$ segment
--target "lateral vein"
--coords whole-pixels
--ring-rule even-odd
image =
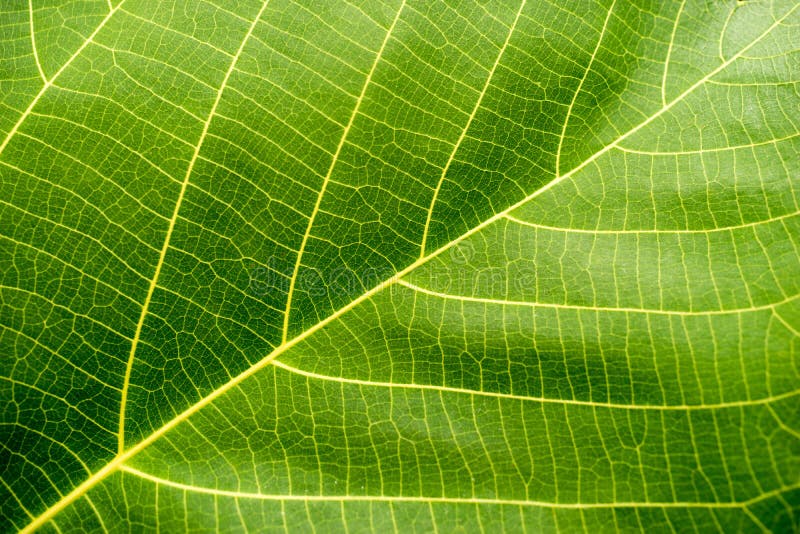
[[[418,292],[439,298],[451,300],[508,306],[517,306],[562,309],[581,310],[603,312],[658,314],[665,315],[688,316],[726,315],[774,309],[776,307],[793,301],[798,298],[800,294],[788,297],[778,302],[755,306],[723,310],[686,311],[676,310],[666,310],[647,308],[623,307],[607,307],[524,301],[516,301],[443,293],[419,286],[404,280],[398,280],[398,284]]]
[[[800,395],[800,390],[792,391],[776,395],[750,400],[723,402],[711,404],[684,404],[662,405],[628,404],[608,402],[602,402],[546,397],[535,397],[524,395],[475,390],[470,389],[428,384],[402,383],[383,382],[368,380],[338,377],[304,370],[276,360],[271,365],[298,375],[314,379],[345,384],[393,389],[424,390],[511,400],[535,403],[569,405],[622,410],[655,411],[697,411],[716,410],[728,408],[737,408],[769,404]]]
[[[45,84],[47,84],[48,80],[43,70],[40,60],[36,43],[35,32],[33,0],[28,0],[30,24],[30,31],[32,51],[36,66],[40,76]]]
[[[685,6],[686,0],[682,0],[677,13],[673,27],[665,61],[662,77],[661,92],[662,102],[663,106],[667,104],[666,95],[666,89],[668,77],[668,73],[670,61],[678,26]]]
[[[776,495],[800,487],[800,484],[772,490],[745,501],[713,502],[642,502],[576,503],[559,503],[543,501],[483,498],[473,497],[429,497],[374,495],[282,495],[224,490],[186,484],[158,477],[127,465],[121,465],[120,470],[156,484],[167,486],[185,491],[239,499],[330,502],[396,502],[450,504],[483,504],[562,509],[632,508],[742,508]]]
[[[306,229],[298,252],[290,281],[284,315],[282,335],[282,343],[286,343],[288,335],[291,307],[297,279],[302,262],[302,258],[316,217],[320,210],[322,200],[349,133],[361,106],[371,81],[392,33],[406,4],[406,0],[403,0],[385,36],[368,73],[348,122],[345,126],[337,148],[334,154],[316,199],[314,207],[308,221]]]
[[[560,227],[536,223],[523,220],[509,214],[505,214],[504,218],[516,224],[527,227],[556,232],[585,234],[594,235],[621,235],[632,234],[636,235],[647,234],[689,234],[706,235],[721,232],[729,232],[729,231],[766,225],[774,222],[792,218],[800,215],[800,211],[797,211],[765,219],[746,223],[705,229],[634,229],[626,230],[588,229]]]
[[[152,276],[132,341],[123,384],[120,411],[118,439],[118,452],[123,453],[125,446],[124,440],[125,432],[125,418],[127,402],[127,397],[132,369],[142,330],[152,297],[157,286],[160,274],[168,249],[181,206],[195,165],[217,109],[230,77],[244,49],[270,0],[265,0],[262,6],[247,32],[232,60],[219,88],[186,171],[172,215],[169,221],[164,241],[153,276]]]
[[[515,29],[527,1],[523,0],[508,33],[505,41],[500,49],[495,61],[488,74],[487,78],[470,115],[444,166],[428,208],[420,248],[420,259],[425,258],[425,252],[433,211],[436,204],[441,187],[458,150],[462,143],[480,107],[498,66],[507,48]]]
[[[610,6],[603,24],[598,40],[585,70],[576,90],[573,95],[571,100],[563,124],[556,153],[555,172],[557,178],[560,174],[560,163],[562,148],[570,118],[576,101],[582,90],[583,85],[590,72],[607,30],[609,23],[616,1],[614,0]]]

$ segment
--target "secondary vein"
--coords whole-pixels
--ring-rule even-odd
[[[217,109],[230,77],[246,45],[270,0],[265,0],[234,56],[219,88],[186,171],[166,234],[154,273],[151,279],[147,294],[138,320],[127,363],[123,385],[120,412],[118,438],[118,453],[122,453],[125,449],[125,421],[128,389],[134,361],[143,326],[160,274],[183,200],[195,165]]]
[[[566,116],[563,123],[556,154],[555,169],[556,177],[560,176],[560,162],[563,142],[565,137],[570,118],[576,101],[581,92],[586,79],[590,73],[596,57],[605,36],[616,1],[614,0],[610,6],[603,24],[598,40],[591,56],[589,62],[573,95],[567,110]]]
[[[426,221],[424,227],[420,248],[420,258],[424,258],[426,249],[427,240],[433,212],[442,185],[458,150],[462,143],[481,105],[485,95],[504,54],[516,27],[527,0],[523,0],[508,33],[505,41],[500,49],[495,61],[489,72],[485,83],[469,117],[443,168],[427,211]]]
[[[368,73],[348,122],[345,127],[324,179],[306,228],[296,259],[290,281],[285,308],[282,335],[282,344],[287,342],[291,308],[297,279],[302,262],[302,258],[324,195],[333,172],[352,126],[358,113],[373,75],[381,58],[393,31],[406,4],[406,0],[403,0],[387,32]]]
[[[28,1],[29,6],[30,31],[32,51],[36,66],[40,76],[46,85],[48,81],[41,64],[36,43],[35,34],[33,0]]]

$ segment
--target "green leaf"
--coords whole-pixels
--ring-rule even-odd
[[[168,0],[4,0],[0,5],[0,345],[2,349],[1,530],[86,531],[521,531],[798,531],[800,519],[800,9],[795,0],[752,1],[548,0]]]

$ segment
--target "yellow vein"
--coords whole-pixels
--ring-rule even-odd
[[[49,441],[54,445],[60,446],[60,449],[65,451],[71,455],[81,466],[86,473],[91,473],[91,470],[81,458],[78,454],[65,444],[60,442],[55,438],[46,434],[42,431],[19,423],[12,423],[16,426],[23,429],[27,432],[34,434],[45,440]],[[35,464],[33,464],[36,469],[41,470],[52,487],[56,487],[55,483],[50,478],[48,473]],[[9,423],[3,423],[2,426],[6,426]],[[68,406],[69,402],[64,401]],[[21,384],[24,386],[27,384]]]
[[[130,11],[123,10],[124,13],[132,18],[136,19],[153,26],[167,33],[176,35],[180,37],[197,43],[202,46],[206,46],[225,56],[226,56],[234,60],[235,56],[223,49],[213,45],[212,43],[204,41],[189,33],[182,32],[166,25],[161,24],[152,19],[147,18]]]
[[[144,322],[151,302],[168,249],[184,196],[195,165],[226,86],[240,56],[269,2],[266,0],[249,28],[238,49],[232,58],[231,62],[218,90],[191,159],[188,165],[168,227],[156,267],[149,286],[136,328],[127,362],[122,391],[120,410],[118,441],[118,453],[124,451],[125,427],[125,419],[128,389],[134,360]]]
[[[781,316],[777,311],[778,310],[773,309],[773,313],[776,319],[786,327],[790,332],[796,336],[800,337],[800,332]]]
[[[21,510],[27,514],[29,518],[34,519],[35,517],[28,509],[25,505],[19,498],[14,490],[8,484],[1,476],[0,478],[0,483],[4,487],[6,491],[6,495],[10,495],[17,503]]]
[[[110,532],[105,525],[105,523],[101,514],[93,502],[88,494],[85,497],[88,504],[89,504],[95,515],[97,517],[103,532],[106,533]]]
[[[787,433],[799,439],[800,439],[800,431],[797,430],[788,426],[779,415],[775,410],[774,407],[767,403],[766,407],[780,427]]]
[[[359,108],[363,101],[367,90],[392,33],[406,4],[406,0],[403,0],[386,34],[367,75],[348,122],[345,127],[324,179],[308,222],[296,259],[288,290],[282,333],[282,343],[286,343],[288,335],[291,307],[298,274],[302,263],[302,258],[316,217],[319,212],[322,200],[339,157],[342,151],[351,128],[359,112]]]
[[[740,3],[732,6],[726,18],[719,35],[718,44],[718,56],[721,61],[725,61],[724,46],[725,39],[728,27],[741,2]]]
[[[610,6],[599,35],[598,40],[585,70],[576,90],[573,95],[567,110],[566,116],[563,123],[556,154],[555,169],[556,176],[560,176],[560,159],[562,151],[562,147],[570,118],[572,114],[575,103],[582,90],[583,85],[591,70],[598,52],[599,51],[613,11],[616,1],[614,0]]]
[[[800,294],[789,297],[781,301],[758,306],[725,310],[687,311],[667,310],[627,307],[603,307],[583,305],[577,305],[523,301],[516,301],[478,297],[465,296],[439,292],[418,286],[405,280],[398,280],[398,284],[418,292],[439,298],[459,301],[508,306],[522,306],[526,307],[580,310],[603,312],[636,313],[683,316],[727,315],[766,310],[771,310],[778,306],[792,301],[798,298]]]
[[[661,91],[662,101],[662,105],[667,105],[666,94],[666,88],[668,76],[668,71],[677,30],[682,13],[685,6],[686,0],[682,0],[682,1],[677,12],[670,39],[665,60],[665,64],[662,77]]]
[[[444,504],[483,504],[566,509],[629,508],[741,508],[800,487],[796,485],[775,489],[745,501],[735,502],[619,502],[597,503],[557,503],[544,501],[483,498],[435,497],[367,495],[282,495],[254,493],[224,490],[191,485],[173,481],[152,475],[130,466],[122,465],[119,470],[156,484],[186,491],[239,499],[276,500],[312,502],[384,502],[388,503],[401,502]]]
[[[45,84],[47,84],[48,81],[46,76],[41,65],[36,43],[35,34],[34,21],[34,17],[33,0],[28,1],[29,6],[30,32],[31,39],[32,51],[33,55],[39,74]]]
[[[425,258],[426,245],[433,212],[442,185],[458,150],[462,143],[482,103],[482,101],[494,76],[496,70],[510,41],[525,5],[527,0],[523,0],[520,6],[515,18],[510,27],[505,41],[501,47],[495,61],[488,74],[483,87],[468,119],[444,166],[430,203],[427,213],[426,221],[424,226],[420,249],[420,259]]]
[[[645,234],[708,234],[764,225],[798,216],[800,212],[794,212],[762,220],[734,225],[705,229],[660,229],[620,230],[584,229],[552,226],[535,223],[519,219],[509,214],[505,214],[504,218],[515,223],[523,226],[545,230],[568,233],[577,233],[594,235]]]
[[[698,149],[683,151],[648,151],[629,148],[617,145],[616,149],[625,152],[629,153],[653,156],[675,156],[690,155],[730,151],[747,148],[752,148],[766,145],[775,144],[800,136],[800,132],[798,132],[784,137],[771,139],[752,143],[738,145],[718,147],[705,149]]]
[[[425,390],[466,395],[488,397],[528,402],[535,402],[547,404],[571,405],[598,408],[626,410],[661,411],[690,411],[713,410],[740,407],[746,407],[772,403],[800,395],[800,390],[787,392],[777,395],[751,400],[734,401],[711,404],[651,405],[602,402],[546,397],[537,397],[515,394],[485,391],[428,384],[396,383],[339,377],[312,372],[291,366],[276,359],[272,364],[291,373],[313,379],[352,385],[393,389]]]
[[[765,526],[760,519],[748,508],[744,507],[743,509],[744,513],[748,516],[750,520],[760,528],[763,533],[769,534],[773,531]]]
[[[110,11],[104,18],[97,27],[83,43],[50,79],[45,82],[43,86],[17,121],[11,129],[3,141],[0,145],[0,155],[2,153],[21,125],[28,117],[35,106],[47,90],[51,87],[53,83],[81,53],[94,39],[99,32],[119,9],[124,4],[125,0],[122,0],[118,6]]]
[[[444,245],[426,257],[413,263],[393,276],[382,282],[292,339],[276,347],[274,351],[176,416],[137,444],[116,457],[83,483],[78,486],[45,511],[30,524],[23,529],[21,533],[30,533],[39,528],[101,481],[121,467],[130,459],[206,406],[271,363],[284,352],[289,350],[376,294],[395,283],[424,263],[437,256],[463,240],[476,233],[527,201],[578,171],[611,149],[617,142],[644,126],[699,86],[707,79],[714,75],[758,42],[795,11],[800,6],[796,6],[775,22],[750,44],[722,65],[697,82],[666,107],[661,110],[649,120],[644,122],[619,138],[615,142],[594,154],[585,162],[560,178],[552,181],[517,203],[502,211],[450,242]]]

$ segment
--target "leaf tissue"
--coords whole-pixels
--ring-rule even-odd
[[[793,0],[1,0],[0,5],[0,394],[0,532],[501,531],[797,532],[800,522],[800,4]]]

